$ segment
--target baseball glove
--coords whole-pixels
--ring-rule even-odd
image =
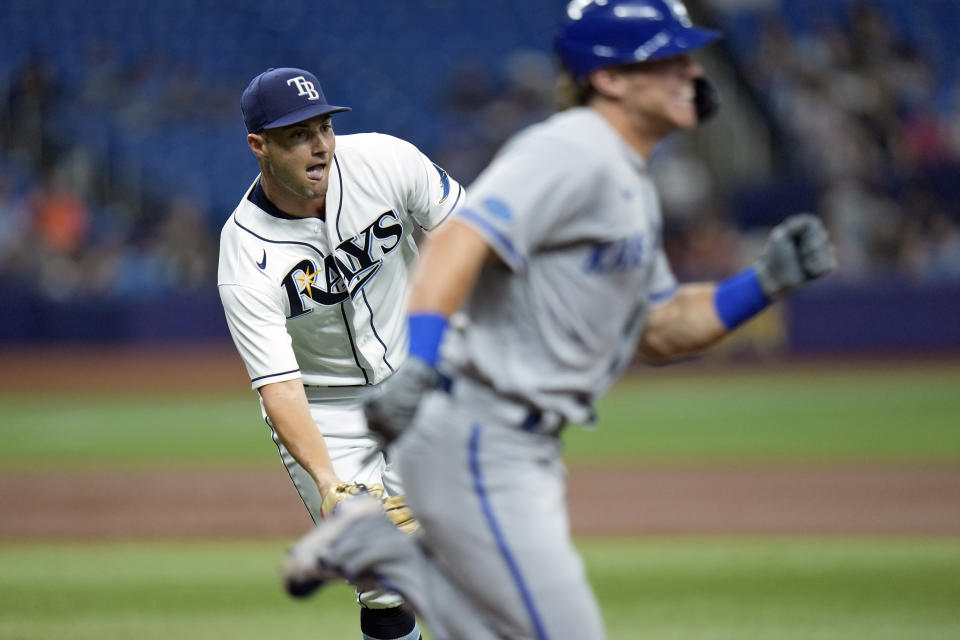
[[[370,484],[342,482],[325,494],[321,506],[321,515],[325,518],[334,513],[342,501],[358,495],[367,495],[377,500],[383,508],[386,514],[398,529],[407,533],[413,533],[419,529],[419,524],[414,518],[403,496],[387,496],[383,485],[378,483]]]

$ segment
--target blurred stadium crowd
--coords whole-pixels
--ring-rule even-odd
[[[215,281],[217,236],[220,226],[257,171],[245,144],[238,103],[247,80],[268,66],[301,65],[317,72],[331,101],[356,108],[336,120],[339,134],[372,129],[408,138],[467,185],[512,132],[552,112],[552,76],[549,37],[565,1],[492,1],[481,7],[439,0],[404,3],[312,3],[290,0],[279,15],[251,0],[153,3],[96,1],[83,4],[50,0],[9,0],[0,11],[5,38],[0,75],[0,287],[34,291],[45,298],[152,298],[211,287]],[[716,0],[687,3],[699,21],[721,28],[727,36],[711,64],[726,67],[759,116],[755,127],[766,132],[769,171],[751,180],[725,178],[720,166],[687,140],[671,140],[655,154],[651,169],[659,182],[668,219],[668,247],[682,279],[723,277],[743,265],[754,253],[762,230],[790,212],[808,208],[824,216],[839,247],[842,280],[856,282],[890,277],[921,283],[960,281],[960,43],[951,35],[960,30],[960,4],[954,0]]]

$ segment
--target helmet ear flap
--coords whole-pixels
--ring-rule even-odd
[[[705,122],[715,115],[719,110],[721,104],[720,95],[714,84],[704,77],[699,77],[694,80],[695,97],[694,95],[694,104],[699,124]]]

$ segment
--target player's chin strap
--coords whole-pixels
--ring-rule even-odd
[[[704,77],[699,77],[694,80],[695,97],[694,95],[694,103],[699,123],[704,123],[715,115],[719,110],[721,103],[719,92],[713,83]]]

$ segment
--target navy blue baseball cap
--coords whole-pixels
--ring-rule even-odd
[[[286,126],[320,115],[349,111],[348,107],[335,106],[328,104],[316,77],[308,71],[296,68],[271,68],[255,77],[243,92],[241,99],[241,108],[248,133],[254,133],[261,130]]]

